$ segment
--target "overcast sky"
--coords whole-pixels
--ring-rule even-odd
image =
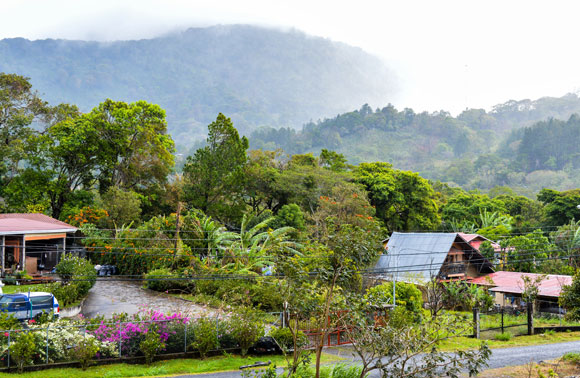
[[[298,29],[308,33],[357,46],[382,58],[398,75],[399,93],[390,101],[400,107],[406,106],[419,110],[448,110],[456,113],[467,107],[488,107],[512,99],[536,98],[544,96],[559,96],[580,90],[579,1],[548,1],[482,0],[435,1],[301,0],[280,1],[269,0],[0,0],[0,38],[21,37],[32,39],[54,38],[108,40],[148,38],[187,27],[234,23],[243,23]]]

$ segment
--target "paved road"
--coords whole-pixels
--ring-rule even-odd
[[[171,312],[180,312],[186,316],[193,316],[212,313],[210,309],[193,303],[142,288],[140,283],[119,281],[113,279],[107,279],[99,278],[91,290],[82,307],[81,313],[87,317],[92,317],[99,314],[111,317],[113,313],[125,312],[129,314],[134,314],[149,309],[153,309],[164,313]]]
[[[510,348],[492,349],[492,355],[489,362],[489,369],[526,364],[532,360],[536,362],[554,359],[560,357],[568,352],[580,352],[580,341],[562,343]],[[241,377],[240,372],[226,372],[209,374],[187,375],[178,376],[177,378],[237,378]],[[327,351],[344,357],[354,363],[356,362],[348,348],[335,348]]]

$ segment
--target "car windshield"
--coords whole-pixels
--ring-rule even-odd
[[[13,299],[13,298],[6,296],[1,296],[0,299],[0,305],[3,304],[11,303]]]

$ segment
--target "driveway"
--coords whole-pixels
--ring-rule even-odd
[[[531,360],[535,362],[550,360],[558,358],[568,352],[580,352],[580,341],[570,342],[510,348],[493,349],[488,369],[492,369],[525,364]],[[184,375],[176,376],[175,378],[240,378],[242,374],[238,371],[224,372],[209,374]],[[331,348],[324,351],[337,354],[345,358],[347,363],[356,363],[356,358],[353,357],[349,347],[345,347]],[[372,376],[379,376],[377,374]]]
[[[133,314],[150,309],[156,310],[164,313],[171,312],[179,312],[189,317],[212,313],[212,309],[183,300],[142,288],[142,283],[122,281],[115,280],[115,277],[109,278],[99,278],[91,290],[82,307],[81,313],[86,317],[93,317],[97,315],[103,315],[106,317],[111,317],[113,313],[119,313],[124,312],[129,314]]]

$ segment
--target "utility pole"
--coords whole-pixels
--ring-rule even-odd
[[[394,253],[393,256],[395,264],[395,270],[393,273],[393,308],[397,307],[396,306],[396,283],[398,271],[398,262],[396,258],[397,254],[396,253]],[[396,252],[396,246],[393,246],[394,252],[395,252]]]

